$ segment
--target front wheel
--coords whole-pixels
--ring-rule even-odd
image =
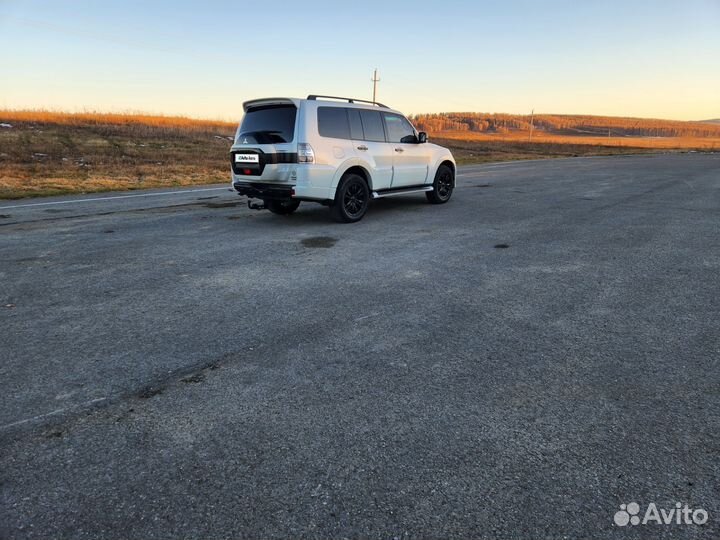
[[[347,174],[341,180],[336,191],[336,195],[331,207],[331,214],[335,221],[349,223],[359,221],[364,215],[369,205],[370,193],[368,186],[364,178],[356,174]]]
[[[294,200],[265,200],[265,207],[273,213],[280,215],[287,215],[291,214],[296,211],[300,204],[300,201]]]
[[[438,168],[433,185],[433,191],[425,193],[429,202],[435,204],[442,204],[448,202],[452,194],[454,187],[454,175],[452,169],[446,165],[442,165]]]

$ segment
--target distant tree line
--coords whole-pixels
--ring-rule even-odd
[[[566,135],[597,135],[630,136],[663,137],[720,137],[720,125],[702,122],[689,122],[653,119],[647,119],[582,115],[551,115],[543,114],[533,116],[534,130]],[[506,133],[512,131],[530,131],[531,115],[494,114],[484,113],[460,113],[419,114],[412,117],[413,122],[419,130],[431,132],[454,131],[463,131],[493,133]]]

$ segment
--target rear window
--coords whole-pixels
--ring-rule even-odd
[[[350,139],[350,133],[346,109],[337,107],[320,107],[317,109],[318,117],[318,124],[319,134],[324,137]]]
[[[287,143],[294,141],[295,123],[297,108],[293,105],[273,105],[251,108],[246,112],[240,127],[238,138],[242,143],[244,138],[250,143],[262,144]]]
[[[365,139],[366,141],[385,142],[385,136],[383,124],[380,113],[376,111],[361,110],[360,113]]]

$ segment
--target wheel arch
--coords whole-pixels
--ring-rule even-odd
[[[360,162],[356,160],[352,160],[339,167],[332,184],[332,189],[336,190],[343,176],[348,173],[352,173],[357,174],[365,179],[366,182],[370,191],[373,191],[372,177],[367,167],[366,167]]]
[[[445,156],[440,158],[436,164],[432,177],[434,179],[436,174],[440,167],[444,165],[449,167],[451,169],[453,176],[453,188],[456,183],[456,178],[457,168],[455,162],[449,156]]]

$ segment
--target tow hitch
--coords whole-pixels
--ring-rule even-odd
[[[247,204],[248,204],[248,208],[254,210],[262,210],[266,209],[266,207],[263,202],[262,204],[253,202],[251,199],[248,199]]]

